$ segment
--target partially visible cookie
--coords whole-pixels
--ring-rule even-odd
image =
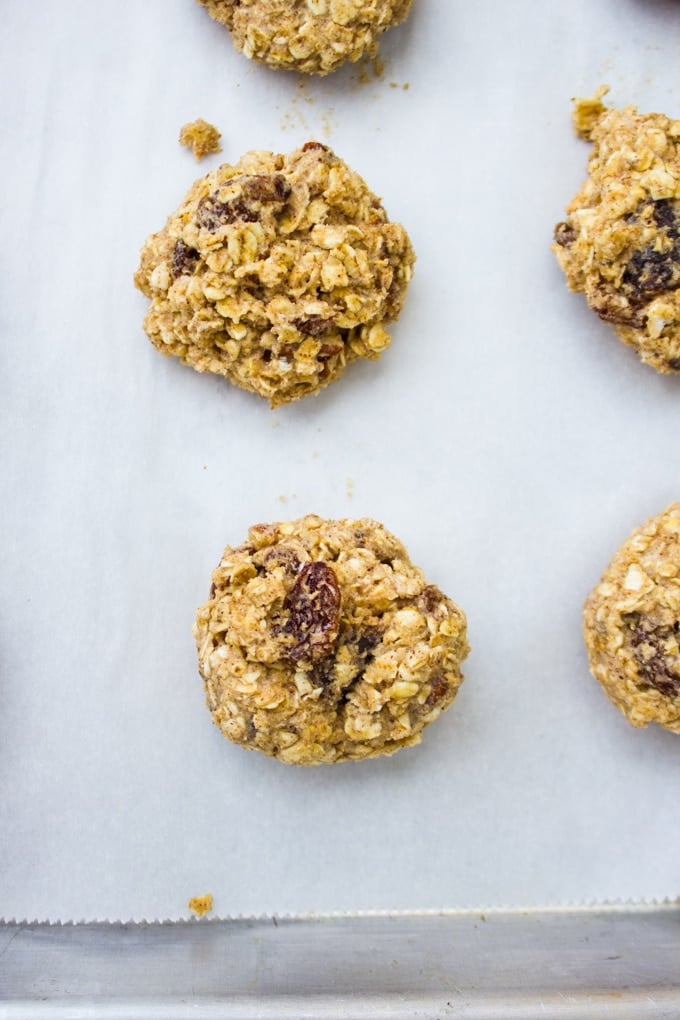
[[[312,74],[327,75],[346,61],[355,62],[365,56],[375,56],[381,36],[386,30],[403,22],[408,14],[413,0],[198,0],[215,20],[225,25],[230,31],[235,47],[248,57],[265,63],[272,67]]]
[[[676,503],[635,531],[618,551],[584,606],[584,634],[592,672],[610,699],[635,727],[656,723],[675,733],[680,733],[680,503]]]
[[[601,100],[607,88],[601,88],[592,99],[577,101],[574,117],[576,130],[595,145],[588,164],[588,179],[567,210],[567,219],[556,226],[553,248],[571,290],[584,293],[589,305],[602,319],[612,324],[619,337],[636,351],[642,361],[661,373],[680,372],[680,122],[659,114],[640,115],[633,105],[622,110],[606,109]]]
[[[298,520],[251,527],[246,543],[226,550],[215,572],[209,600],[198,612],[194,629],[201,672],[214,722],[230,740],[292,764],[310,765],[386,756],[420,741],[423,729],[451,704],[462,681],[460,666],[468,652],[465,615],[411,563],[404,546],[380,524],[370,519],[328,521],[311,514]]]
[[[341,375],[349,363],[358,358],[376,360],[391,342],[385,327],[401,310],[415,259],[405,228],[390,222],[381,203],[358,174],[320,142],[310,142],[287,156],[258,151],[245,154],[235,166],[225,164],[197,181],[161,231],[147,239],[134,282],[152,302],[143,327],[156,348],[199,371],[220,374],[239,387],[263,396],[275,407],[317,392]]]

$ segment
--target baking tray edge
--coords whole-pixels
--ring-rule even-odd
[[[672,1018],[680,1018],[680,904],[531,911],[454,912],[296,918],[270,918],[143,924],[0,924],[0,1016],[1,1020],[112,1017],[118,1020],[237,1018],[377,1018],[464,1017],[468,1020],[503,1018]]]

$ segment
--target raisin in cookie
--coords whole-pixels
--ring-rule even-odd
[[[245,544],[227,548],[215,573],[209,600],[198,612],[194,630],[209,709],[217,726],[233,741],[291,764],[310,765],[376,757],[420,742],[422,729],[451,704],[462,681],[460,666],[468,651],[465,617],[461,611],[411,563],[404,546],[381,525],[371,519],[330,521],[311,515],[295,521],[253,526]]]
[[[639,115],[635,106],[620,110],[606,109],[601,102],[604,86],[592,99],[577,101],[574,119],[577,132],[595,144],[588,166],[588,179],[567,210],[567,219],[555,228],[554,252],[572,290],[584,293],[589,305],[602,319],[612,324],[621,340],[635,349],[641,360],[661,373],[680,372],[680,123],[660,114]]]
[[[272,67],[325,76],[347,61],[354,62],[365,56],[375,56],[381,36],[386,30],[403,22],[409,12],[413,0],[199,0],[213,18],[228,27],[236,48],[248,57],[265,63]]]
[[[311,142],[287,156],[263,152],[247,152],[235,166],[225,164],[197,181],[163,229],[146,241],[134,282],[152,302],[143,326],[155,347],[197,370],[223,375],[236,385],[267,398],[274,407],[317,392],[342,374],[347,364],[356,358],[377,359],[391,341],[384,325],[395,319],[402,308],[415,257],[404,227],[389,222],[384,207],[359,176],[322,143]]]
[[[635,531],[619,550],[585,604],[584,633],[592,672],[610,699],[636,727],[654,722],[675,733],[680,733],[680,504],[673,505]]]

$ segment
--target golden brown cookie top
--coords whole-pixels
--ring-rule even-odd
[[[209,601],[198,611],[194,632],[209,706],[216,724],[231,740],[287,762],[306,765],[375,757],[420,742],[422,730],[451,703],[462,680],[460,665],[468,652],[465,616],[436,586],[427,584],[421,571],[412,565],[402,544],[381,525],[371,519],[330,521],[311,515],[294,521],[254,526],[243,545],[227,548],[215,573]]]
[[[586,602],[584,618],[585,638],[593,674],[611,699],[636,727],[655,722],[674,732],[680,732],[680,503],[675,503],[637,529],[621,547]]]

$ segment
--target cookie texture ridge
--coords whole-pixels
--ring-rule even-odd
[[[354,359],[377,359],[391,342],[385,325],[397,318],[402,307],[416,258],[404,227],[389,221],[384,207],[358,174],[320,142],[310,142],[286,156],[260,151],[246,153],[235,166],[224,164],[197,181],[161,231],[146,240],[134,281],[152,303],[143,325],[154,347],[199,371],[220,374],[236,385],[268,399],[273,407],[316,393],[342,374]]]
[[[624,714],[633,726],[640,727],[655,723],[675,733],[680,733],[680,503],[676,503],[635,531],[617,552],[601,579],[586,601],[584,615],[584,635],[592,672],[609,698]]]
[[[607,109],[601,101],[607,87],[600,88],[592,99],[577,101],[574,116],[576,131],[594,145],[588,164],[588,179],[567,209],[567,218],[555,228],[553,249],[571,290],[584,294],[590,307],[604,320],[612,325],[621,340],[633,348],[644,363],[661,373],[680,372],[680,122],[656,113],[641,115],[633,105],[621,110]]]
[[[380,38],[385,31],[403,22],[409,13],[413,0],[198,0],[208,11],[211,17],[228,28],[236,48],[247,57],[265,63],[271,67],[325,76],[347,61],[352,62],[376,55]]]
[[[372,520],[326,520],[310,515],[294,521],[253,526],[244,545],[227,548],[213,576],[209,601],[198,611],[194,628],[200,668],[213,721],[230,740],[292,764],[313,765],[386,756],[420,742],[423,729],[451,704],[462,681],[460,666],[468,652],[465,615],[412,564],[403,545],[379,523]]]

